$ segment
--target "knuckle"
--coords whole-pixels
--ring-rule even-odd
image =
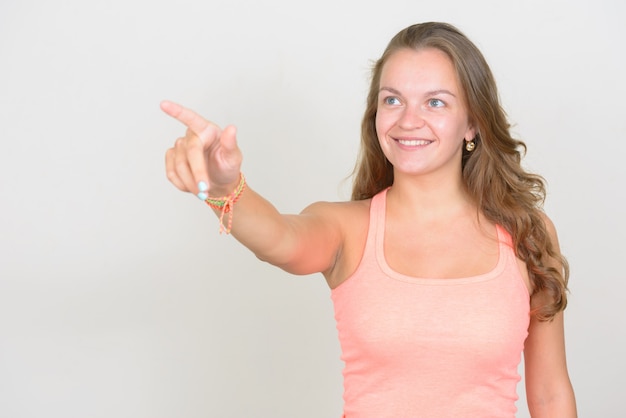
[[[176,173],[183,173],[188,170],[188,164],[186,160],[185,160],[180,159],[175,162],[173,169]]]
[[[210,124],[206,127],[205,132],[206,134],[211,137],[215,137],[219,136],[220,132],[219,128],[215,125],[214,124]]]
[[[175,171],[171,170],[166,170],[166,176],[169,181],[173,183],[175,183],[177,180],[177,176]]]

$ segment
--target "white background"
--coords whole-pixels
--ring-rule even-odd
[[[87,1],[2,0],[0,12],[0,417],[23,417],[337,417],[341,416],[342,368],[329,292],[321,276],[294,277],[259,261],[230,237],[219,235],[216,218],[197,198],[179,192],[164,179],[163,154],[184,129],[159,111],[161,99],[180,101],[222,125],[237,124],[248,183],[285,212],[298,212],[311,201],[349,199],[349,175],[354,164],[371,60],[378,58],[391,36],[409,24],[434,19],[456,24],[482,49],[493,69],[515,134],[528,143],[527,167],[545,176],[549,185],[548,212],[559,229],[562,248],[572,265],[570,305],[566,312],[567,351],[581,417],[624,417],[626,326],[626,276],[624,272],[625,196],[626,7],[618,0],[574,1],[318,1],[303,3],[288,1],[127,0]],[[528,416],[520,384],[519,417]]]

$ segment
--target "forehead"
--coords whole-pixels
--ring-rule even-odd
[[[432,48],[425,48],[416,50],[405,48],[394,52],[388,58],[384,64],[381,72],[380,87],[406,87],[417,88],[422,87],[430,90],[434,88],[446,88],[456,93],[460,92],[459,84],[457,74],[450,58],[443,52],[438,49]]]

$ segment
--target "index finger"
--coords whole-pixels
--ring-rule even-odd
[[[200,136],[212,124],[201,116],[193,111],[178,104],[170,101],[163,101],[160,105],[161,108],[165,113],[181,122],[197,135]]]

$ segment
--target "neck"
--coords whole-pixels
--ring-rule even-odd
[[[441,178],[434,176],[412,176],[400,173],[395,173],[394,182],[388,193],[388,202],[399,214],[403,213],[412,216],[416,213],[420,213],[420,218],[446,218],[453,215],[470,210],[475,211],[475,206],[464,185],[461,176],[457,176]]]

